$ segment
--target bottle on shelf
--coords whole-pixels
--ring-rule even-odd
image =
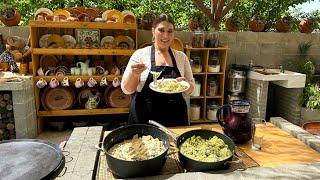
[[[213,79],[209,79],[207,87],[207,96],[216,96],[218,93],[218,85],[217,80]]]
[[[190,61],[191,67],[193,73],[198,73],[202,72],[202,64],[200,55],[196,54],[193,54],[191,57]]]
[[[192,94],[191,95],[191,96],[196,97],[200,96],[201,92],[201,84],[199,80],[196,80],[195,83],[195,88]]]
[[[190,108],[190,119],[194,121],[197,120],[201,119],[200,118],[200,110],[201,108],[199,104],[195,103],[191,103]]]
[[[219,108],[219,105],[213,102],[212,103],[208,103],[207,106],[207,118],[208,120],[217,121],[217,119],[216,114]]]
[[[217,53],[215,52],[213,52],[210,56],[208,60],[208,72],[220,72],[220,61]]]

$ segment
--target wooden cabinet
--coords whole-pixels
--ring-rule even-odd
[[[191,62],[190,61],[195,80],[200,83],[200,93],[196,94],[197,90],[190,97],[190,109],[189,113],[190,119],[190,123],[205,123],[216,122],[216,120],[212,120],[207,113],[208,105],[215,104],[219,106],[223,105],[224,101],[224,88],[225,80],[227,55],[228,47],[210,48],[196,48],[186,47],[185,52]],[[198,114],[199,106],[200,108],[199,116]],[[211,116],[212,119],[212,113]]]
[[[110,85],[112,81],[116,76],[114,75],[94,75],[90,76],[86,75],[78,75],[78,76],[67,74],[65,76],[45,75],[39,75],[38,70],[41,66],[41,57],[44,55],[54,55],[62,58],[58,61],[64,61],[64,57],[70,56],[79,57],[101,58],[105,61],[110,58],[113,62],[119,56],[125,56],[130,57],[136,49],[137,45],[137,25],[135,24],[110,23],[110,24],[102,22],[58,22],[36,21],[30,21],[29,24],[31,37],[33,76],[35,86],[36,103],[37,115],[41,117],[46,116],[69,116],[86,115],[109,114],[115,114],[128,113],[130,108],[113,108],[106,106],[95,109],[89,109],[74,107],[68,110],[47,110],[42,107],[40,94],[42,89],[40,89],[35,85],[41,78],[45,80],[49,83],[52,78],[56,78],[61,83],[64,77],[68,77],[70,82],[70,86],[73,86],[77,78],[81,78],[85,82],[85,86],[90,77],[94,78],[99,83],[95,86],[99,86],[100,79],[104,76],[108,81]],[[124,49],[116,48],[112,49],[94,48],[87,49],[74,47],[70,49],[64,48],[40,48],[39,41],[42,36],[46,34],[71,35],[76,39],[76,32],[78,29],[97,30],[100,32],[100,40],[106,36],[115,36],[121,35],[130,36],[134,42],[134,48],[128,49]],[[79,59],[75,59],[73,65],[74,66]],[[118,76],[121,80],[121,75]]]

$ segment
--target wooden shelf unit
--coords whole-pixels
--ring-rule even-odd
[[[227,57],[227,52],[229,49],[228,47],[208,48],[199,48],[185,47],[185,52],[189,59],[191,58],[191,54],[195,53],[199,54],[201,58],[202,68],[202,72],[193,73],[195,79],[199,80],[201,84],[201,89],[200,96],[190,96],[190,104],[195,103],[200,105],[200,120],[190,120],[190,124],[201,123],[211,123],[216,122],[208,119],[207,118],[207,104],[213,102],[221,106],[223,105],[224,101],[224,91],[226,71]],[[220,63],[220,72],[208,72],[208,65],[210,54],[214,52],[217,52]],[[207,96],[208,88],[208,80],[213,77],[217,78],[218,85],[218,94],[215,96]]]
[[[83,55],[100,56],[115,56],[119,55],[131,56],[136,49],[138,44],[137,39],[137,24],[108,23],[102,22],[59,22],[37,21],[30,20],[29,25],[31,37],[30,40],[32,51],[32,64],[34,85],[41,77],[48,82],[54,77],[61,82],[64,77],[55,76],[38,76],[37,71],[40,66],[40,57],[43,55],[70,55],[79,56]],[[39,48],[39,40],[42,35],[46,34],[73,35],[75,38],[75,29],[100,29],[100,41],[104,36],[111,35],[121,35],[121,31],[133,38],[135,42],[135,49],[86,49],[44,48]],[[114,114],[123,114],[129,112],[129,108],[114,108],[92,109],[81,109],[59,110],[43,110],[40,106],[40,89],[35,85],[35,94],[37,114],[39,117],[58,116],[72,116],[91,115]],[[70,83],[74,83],[77,78],[80,78],[86,82],[92,77],[99,83],[102,77],[97,75],[91,76],[83,76],[68,76]],[[112,81],[115,76],[111,75],[106,76],[108,81]],[[39,128],[42,128],[42,122],[38,121]],[[120,78],[122,76],[116,76]]]

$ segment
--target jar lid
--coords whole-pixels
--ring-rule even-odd
[[[200,105],[193,103],[192,104],[191,102],[190,107],[200,107]]]
[[[211,104],[207,104],[207,107],[210,109],[218,109],[219,107],[219,105],[215,103],[209,103]]]

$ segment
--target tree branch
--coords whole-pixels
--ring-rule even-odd
[[[223,16],[222,17],[222,12],[223,8],[225,5],[225,0],[219,0],[218,3],[217,8],[214,15],[214,19],[219,21],[220,20],[221,20]]]
[[[222,12],[221,16],[222,15],[223,18],[230,10],[231,9],[236,5],[239,0],[232,0],[223,8]]]
[[[217,4],[218,0],[211,0],[211,5],[213,9],[212,10],[212,14],[211,12],[212,16],[215,12],[217,8]]]
[[[196,5],[199,10],[203,12],[206,16],[210,18],[211,16],[211,12],[210,12],[211,10],[205,6],[203,0],[192,0],[195,5]]]

